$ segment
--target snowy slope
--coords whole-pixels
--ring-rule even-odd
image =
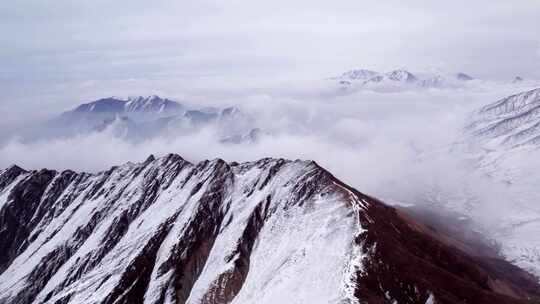
[[[538,146],[540,135],[540,89],[533,89],[506,97],[484,106],[472,113],[469,124],[466,128],[466,138],[464,145],[479,172],[495,182],[499,182],[499,191],[506,194],[500,197],[501,201],[493,202],[494,208],[505,210],[494,213],[500,214],[500,219],[497,224],[490,232],[491,236],[499,242],[501,246],[502,254],[509,260],[532,273],[540,276],[540,227],[539,223],[540,215],[540,208],[537,203],[540,198],[538,191],[540,176],[537,169],[540,164],[538,160],[539,154]]]
[[[151,157],[139,164],[128,163],[97,174],[78,173],[71,171],[58,172],[49,170],[27,171],[15,166],[2,171],[0,178],[0,245],[3,253],[0,260],[0,303],[333,303],[423,303],[435,299],[437,303],[453,303],[462,299],[476,303],[526,303],[516,299],[540,295],[540,290],[533,279],[501,260],[493,260],[493,264],[485,265],[478,258],[457,250],[444,237],[375,200],[343,184],[314,162],[267,159],[246,163],[227,163],[219,159],[193,164],[173,154],[157,159]],[[501,267],[513,270],[502,274]]]
[[[474,113],[469,129],[473,136],[486,143],[488,143],[495,148],[503,145],[509,147],[520,145],[536,145],[540,143],[540,88],[538,88],[513,95],[505,98],[483,107]]]
[[[150,115],[151,114],[173,115],[182,112],[184,107],[180,103],[154,95],[149,96],[144,96],[130,97],[126,99],[111,97],[99,99],[98,100],[83,104],[70,111],[64,113],[63,115],[67,116],[86,113],[87,114],[100,114],[107,113],[120,115],[137,113]]]

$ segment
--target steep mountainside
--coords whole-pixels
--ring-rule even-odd
[[[540,143],[540,88],[519,93],[508,97],[507,97],[485,106],[474,113],[473,120],[469,127],[470,132],[482,142],[489,143],[494,147],[502,145],[509,147],[520,145],[536,145]]]
[[[267,159],[246,163],[227,163],[219,159],[193,164],[173,154],[157,159],[151,157],[139,164],[130,163],[95,174],[45,170],[27,171],[14,166],[0,172],[0,298],[1,304],[46,303],[383,303],[535,303],[530,298],[540,297],[540,290],[534,278],[494,256],[480,254],[458,240],[343,184],[314,162]]]
[[[498,208],[502,207],[506,210],[500,221],[499,228],[494,231],[494,237],[501,243],[503,254],[515,264],[536,274],[540,275],[540,215],[540,208],[537,203],[540,198],[538,191],[538,186],[540,179],[538,172],[538,149],[540,142],[540,87],[512,95],[482,107],[473,113],[469,124],[466,129],[467,136],[465,142],[466,149],[479,172],[500,183],[501,188],[510,194]]]

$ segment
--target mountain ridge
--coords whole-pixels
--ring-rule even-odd
[[[254,303],[274,303],[287,300],[302,303],[385,303],[395,301],[406,303],[425,303],[430,299],[440,304],[466,300],[478,303],[528,303],[526,298],[540,295],[537,285],[523,274],[513,275],[499,271],[501,267],[512,267],[501,260],[489,266],[441,241],[442,236],[391,207],[344,184],[315,162],[267,158],[247,163],[226,162],[220,159],[192,164],[175,153],[157,158],[151,156],[143,163],[127,163],[95,174],[45,170],[28,171],[15,167],[3,171],[0,177],[0,240],[9,253],[0,265],[0,303]],[[16,214],[20,226],[11,221]]]
[[[495,145],[501,144],[505,146],[534,144],[540,141],[540,128],[539,124],[540,112],[540,88],[536,88],[514,94],[482,107],[474,112],[471,121],[467,127],[467,131],[473,136],[482,141],[496,141]]]
[[[362,86],[379,84],[383,83],[390,84],[417,85],[415,86],[426,88],[440,88],[448,86],[452,87],[458,85],[462,85],[466,82],[474,80],[474,78],[464,73],[460,72],[454,75],[431,74],[416,74],[404,69],[397,69],[384,73],[366,69],[354,69],[343,73],[339,76],[330,79],[338,80],[341,85],[349,86],[359,82]]]
[[[81,104],[52,118],[38,127],[31,128],[19,136],[25,141],[36,141],[45,139],[68,138],[97,133],[106,133],[111,136],[132,142],[137,142],[161,137],[170,138],[192,134],[206,128],[212,129],[218,141],[233,137],[240,137],[257,128],[255,119],[235,106],[231,106],[220,108],[192,108],[167,98],[152,95],[147,97],[140,96],[123,99],[115,97],[108,97]]]

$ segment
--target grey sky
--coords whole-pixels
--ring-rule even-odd
[[[425,1],[365,1],[355,0],[333,1],[303,0],[245,1],[111,1],[25,0],[0,2],[0,53],[2,65],[0,72],[0,88],[3,93],[0,103],[0,111],[8,111],[14,107],[49,112],[92,98],[112,94],[148,94],[155,93],[178,95],[195,87],[208,91],[229,86],[255,87],[266,81],[300,78],[324,78],[351,68],[364,67],[383,71],[403,67],[414,71],[441,70],[450,72],[463,71],[479,77],[504,80],[519,75],[529,78],[540,78],[540,1],[533,0]]]

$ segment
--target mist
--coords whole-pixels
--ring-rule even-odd
[[[28,170],[37,170],[42,168],[96,172],[129,162],[143,162],[150,154],[159,157],[173,152],[193,163],[208,159],[220,158],[229,161],[246,162],[268,157],[292,159],[313,160],[341,180],[360,191],[378,198],[388,204],[401,208],[412,207],[442,215],[433,220],[451,217],[450,224],[465,225],[463,218],[467,219],[467,226],[463,226],[462,233],[479,232],[488,239],[503,244],[503,255],[520,256],[522,249],[537,243],[536,229],[521,224],[537,221],[539,214],[537,187],[539,180],[537,151],[505,158],[501,172],[520,171],[521,176],[512,183],[479,169],[477,160],[467,147],[468,136],[464,130],[474,110],[505,97],[534,87],[537,83],[513,84],[485,81],[473,81],[461,88],[402,88],[390,90],[344,88],[336,85],[333,80],[321,80],[280,83],[248,89],[224,84],[213,89],[204,89],[163,96],[197,108],[234,106],[253,119],[254,125],[266,134],[253,143],[230,144],[222,141],[223,131],[219,125],[211,124],[191,132],[175,130],[141,141],[133,141],[118,135],[113,124],[103,131],[69,137],[47,138],[39,136],[40,126],[72,107],[66,107],[48,115],[27,111],[12,124],[6,123],[0,138],[0,169],[15,164]],[[21,131],[36,132],[35,140],[26,140],[19,135]],[[156,91],[143,91],[143,87],[138,92],[146,96]],[[82,99],[72,103],[79,104],[93,100]],[[536,264],[525,265],[536,272]]]
[[[257,142],[248,144],[224,144],[219,139],[220,129],[211,125],[189,134],[173,133],[135,143],[117,136],[110,130],[67,138],[59,138],[26,142],[17,137],[16,131],[0,146],[0,168],[15,164],[27,169],[49,168],[59,170],[69,169],[78,171],[95,172],[127,162],[141,162],[151,154],[159,156],[175,152],[191,162],[220,158],[229,161],[245,162],[267,157],[314,160],[339,178],[361,191],[378,196],[394,203],[433,203],[434,198],[429,196],[430,191],[446,194],[449,201],[464,191],[470,191],[480,200],[491,203],[494,194],[490,185],[495,182],[483,177],[468,163],[470,156],[455,147],[465,140],[464,127],[471,112],[480,106],[495,101],[521,88],[484,82],[462,89],[411,89],[392,92],[367,90],[343,90],[323,81],[253,90],[238,94],[236,90],[218,90],[222,98],[213,104],[216,93],[196,97],[202,104],[208,106],[234,105],[255,119],[256,126],[269,134]]]

